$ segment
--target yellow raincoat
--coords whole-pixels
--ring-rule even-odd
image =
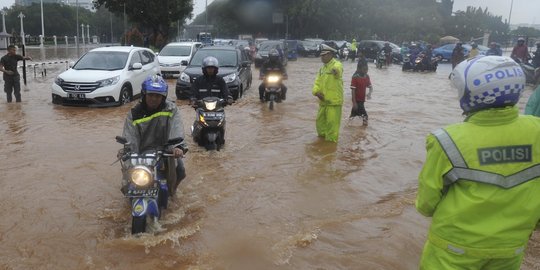
[[[328,141],[338,142],[343,100],[343,67],[340,61],[333,58],[320,69],[315,81],[312,91],[313,96],[321,92],[324,96],[324,99],[319,101],[319,109],[317,114],[316,127],[318,136],[323,137]]]

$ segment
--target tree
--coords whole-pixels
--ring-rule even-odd
[[[151,44],[156,45],[156,41],[163,37],[162,40],[168,40],[169,30],[172,23],[178,21],[183,21],[187,18],[190,17],[193,10],[193,4],[192,0],[128,0],[97,0],[95,3],[96,7],[104,6],[110,11],[118,15],[123,14],[124,10],[130,21],[135,22],[140,25],[143,29],[151,29],[152,34],[148,35],[151,39]]]

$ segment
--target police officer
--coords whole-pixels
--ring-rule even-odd
[[[263,80],[259,87],[259,97],[262,103],[265,101],[264,96],[265,86],[266,88],[264,79],[266,75],[273,72],[278,73],[282,75],[282,80],[287,79],[287,73],[285,68],[281,62],[279,52],[275,49],[269,50],[268,60],[264,62],[260,69],[259,80]],[[285,101],[286,97],[287,87],[281,82],[281,95],[282,93],[281,99]]]
[[[451,80],[459,92],[460,104],[466,117],[463,123],[454,124],[435,131],[427,137],[426,146],[427,151],[426,160],[419,177],[416,207],[420,214],[433,218],[421,258],[420,269],[486,269],[519,270],[530,235],[538,224],[540,219],[540,128],[540,118],[520,115],[517,104],[525,85],[525,77],[519,65],[510,58],[499,56],[486,56],[464,61],[455,67],[451,75]]]
[[[312,93],[319,101],[319,109],[317,113],[316,124],[316,128],[318,136],[323,138],[327,141],[336,142],[338,141],[342,110],[343,100],[343,68],[342,63],[334,58],[334,54],[338,51],[322,43],[320,57],[324,65],[320,69],[315,80]]]
[[[229,92],[227,85],[223,78],[219,76],[217,76],[219,68],[219,63],[217,59],[213,56],[209,56],[204,58],[202,62],[202,69],[203,75],[196,78],[191,86],[190,100],[193,103],[206,97],[212,96],[224,99],[230,104],[233,104],[233,99]]]

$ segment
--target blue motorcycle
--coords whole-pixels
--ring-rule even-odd
[[[164,150],[169,146],[181,143],[183,139],[179,138],[169,140],[163,148],[137,153],[131,152],[130,145],[128,141],[123,137],[117,136],[116,141],[124,145],[123,153],[119,159],[121,164],[123,177],[129,181],[128,187],[124,190],[124,196],[130,199],[132,207],[132,234],[144,233],[146,230],[147,218],[156,221],[160,218],[163,209],[167,209],[169,196],[173,194],[178,184],[176,181],[176,161],[172,154]]]

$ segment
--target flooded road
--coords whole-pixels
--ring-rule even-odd
[[[28,91],[22,91],[22,104],[7,104],[3,92],[0,101],[0,185],[0,269],[300,269],[417,269],[430,220],[417,213],[414,206],[418,175],[425,157],[424,138],[433,129],[464,120],[454,91],[447,78],[451,65],[441,64],[438,73],[402,73],[400,65],[378,70],[371,63],[369,72],[374,86],[372,97],[365,105],[370,118],[369,126],[363,127],[359,119],[346,120],[351,108],[349,83],[356,64],[344,62],[345,102],[341,132],[338,145],[317,139],[314,120],[318,106],[310,91],[316,74],[322,64],[318,58],[303,58],[288,64],[289,80],[285,82],[289,89],[288,99],[271,111],[257,100],[258,71],[254,69],[254,84],[242,99],[226,109],[228,119],[225,149],[219,152],[207,152],[187,138],[190,148],[185,161],[188,177],[180,184],[178,196],[169,206],[153,233],[136,237],[130,236],[130,207],[119,191],[121,174],[118,163],[111,166],[120,147],[113,138],[121,134],[124,119],[131,106],[99,109],[65,107],[52,105],[50,86],[55,76],[66,68],[60,65],[49,68],[47,77],[29,78]],[[536,233],[531,241],[522,270],[540,269],[540,235]],[[184,128],[187,132],[196,114],[184,101],[176,101],[183,115]],[[519,104],[522,110],[532,90],[529,86]],[[169,98],[174,98],[174,80],[169,80]]]

